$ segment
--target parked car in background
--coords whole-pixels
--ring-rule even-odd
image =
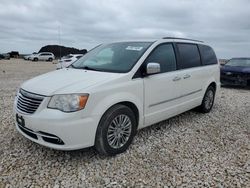
[[[34,53],[23,56],[24,60],[31,60],[32,55],[35,55],[39,53],[34,52]]]
[[[0,59],[5,59],[9,60],[10,59],[10,55],[7,53],[3,53],[5,54],[0,54]]]
[[[42,61],[53,61],[55,58],[54,54],[49,52],[42,52],[37,54],[33,54],[28,58],[33,61],[39,61],[37,60]]]
[[[212,109],[215,97],[220,88],[219,69],[218,61],[212,48],[203,42],[189,39],[171,38],[167,37],[156,41],[126,42],[119,42],[100,45],[87,53],[68,68],[50,72],[27,81],[22,84],[15,97],[14,108],[16,127],[21,134],[32,141],[51,148],[62,150],[73,150],[93,146],[101,155],[114,155],[125,151],[132,142],[137,130],[164,120],[194,108],[198,108],[202,113],[208,113]]]
[[[26,60],[30,60],[31,55],[27,55],[23,56],[23,59]]]
[[[83,54],[70,54],[68,55],[63,57],[59,60],[58,61],[57,65],[56,63],[56,68],[59,69],[68,67],[70,65],[77,60],[83,56]]]
[[[233,85],[246,86],[250,86],[250,58],[247,58],[244,57],[240,58],[233,58],[227,62],[224,66],[221,66],[221,84],[224,85]]]
[[[18,51],[12,51],[7,53],[10,55],[10,58],[18,58],[20,54],[19,53]]]

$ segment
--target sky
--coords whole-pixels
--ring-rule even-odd
[[[101,43],[129,40],[159,39],[165,36],[193,38],[204,41],[212,46],[217,54],[218,58],[227,58],[243,56],[250,57],[250,0],[147,0],[52,0],[0,0],[0,53],[12,51],[19,51],[19,53],[30,53],[38,51],[44,45],[60,44],[66,46],[81,49],[90,49]]]

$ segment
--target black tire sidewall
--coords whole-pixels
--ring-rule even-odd
[[[100,153],[107,155],[115,155],[124,152],[129,146],[132,142],[135,135],[136,134],[137,126],[136,118],[132,110],[126,106],[122,105],[116,105],[107,111],[102,117],[97,129],[96,139],[95,144],[96,148],[99,152]],[[108,144],[107,135],[108,128],[112,120],[119,115],[121,115],[122,114],[127,115],[130,119],[132,124],[132,128],[130,137],[126,144],[120,148],[116,149],[113,148]]]
[[[203,99],[201,107],[203,112],[207,113],[210,112],[214,104],[215,95],[215,91],[214,87],[210,86],[209,86],[206,91],[204,96]],[[207,93],[211,90],[213,93],[213,102],[210,108],[208,109],[207,109],[205,104],[205,100]]]

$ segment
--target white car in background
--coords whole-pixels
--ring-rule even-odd
[[[68,67],[70,65],[77,60],[83,56],[83,54],[70,54],[66,56],[65,56],[60,59],[56,65],[56,68],[59,69]]]
[[[32,54],[29,58],[29,60],[36,61],[40,60],[41,61],[53,61],[55,58],[54,54],[50,52],[43,52],[36,54]]]
[[[35,53],[27,55],[26,55],[23,57],[25,61],[26,60],[31,60],[31,58],[34,54],[35,55],[39,53]]]

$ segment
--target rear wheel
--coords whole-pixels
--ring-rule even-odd
[[[206,113],[210,112],[213,106],[214,102],[215,92],[215,88],[213,86],[209,86],[206,91],[202,101],[202,104],[198,107],[200,108],[198,108],[200,112],[205,113]]]
[[[33,60],[36,61],[38,61],[38,58],[34,58]]]
[[[48,61],[50,61],[50,62],[54,60],[51,58],[49,58]]]
[[[112,107],[111,107],[103,116],[98,126],[95,141],[95,147],[98,152],[103,155],[115,155],[123,152],[128,148],[132,141],[136,133],[137,127],[136,117],[135,116],[133,112],[129,107],[122,105],[116,105]]]

